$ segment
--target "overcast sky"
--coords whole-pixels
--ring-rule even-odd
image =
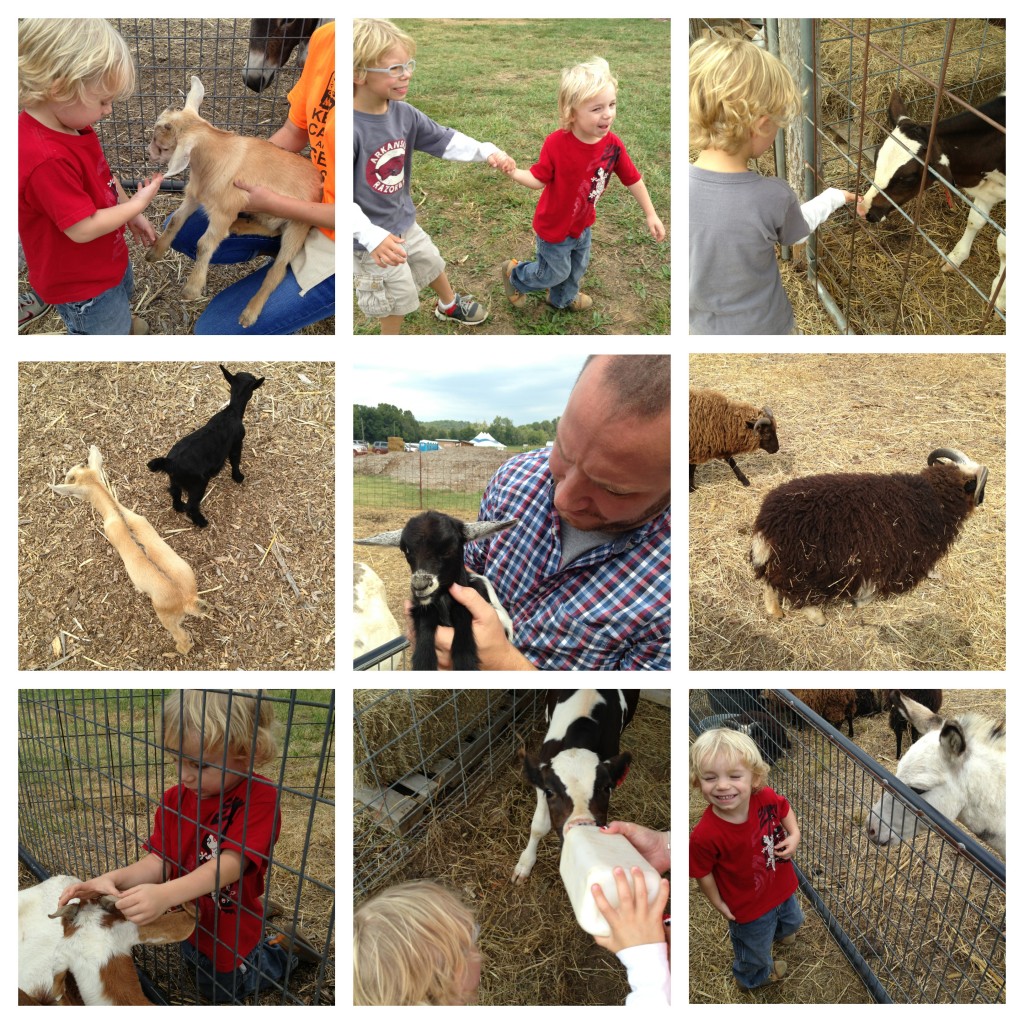
[[[524,357],[509,350],[492,356],[483,353],[468,342],[452,349],[441,342],[412,356],[406,348],[393,362],[358,361],[354,364],[351,393],[358,404],[374,407],[385,402],[411,412],[420,421],[451,419],[474,422],[491,421],[497,416],[505,416],[518,425],[560,417],[586,356],[580,354]],[[459,357],[466,365],[454,365]]]

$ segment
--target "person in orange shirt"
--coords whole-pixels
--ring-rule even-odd
[[[270,263],[215,295],[195,325],[195,334],[290,334],[334,314],[335,158],[335,22],[318,27],[310,39],[307,58],[299,81],[288,95],[290,106],[288,119],[268,141],[293,153],[310,146],[310,158],[324,181],[321,203],[301,201],[237,179],[235,185],[249,193],[249,212],[264,212],[312,224],[317,229],[309,233],[303,250],[293,261],[282,283],[272,292],[255,326],[243,329],[238,323],[239,314],[261,285]],[[239,235],[226,238],[212,256],[211,263],[236,263],[278,251],[279,239],[255,235]],[[208,226],[202,208],[187,220],[172,246],[195,259],[196,245]]]

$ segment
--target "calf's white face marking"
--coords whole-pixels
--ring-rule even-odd
[[[591,801],[595,796],[599,760],[596,753],[580,748],[561,751],[551,760],[550,770],[557,775],[572,806],[566,817],[560,822],[553,820],[555,827],[560,829],[563,835],[574,825],[594,823],[595,817],[591,810]]]

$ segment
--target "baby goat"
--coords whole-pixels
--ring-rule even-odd
[[[174,445],[166,457],[151,459],[147,465],[152,472],[166,472],[171,480],[169,489],[175,511],[184,511],[200,529],[209,523],[198,509],[210,480],[219,473],[226,460],[230,460],[233,480],[240,483],[245,479],[239,468],[245,429],[242,421],[246,406],[254,391],[266,381],[243,371],[233,376],[221,363],[220,368],[232,390],[229,405],[218,412],[202,427],[192,432]],[[188,492],[188,505],[181,502],[182,489]]]
[[[454,670],[479,670],[479,665],[470,612],[450,596],[449,589],[453,583],[471,587],[494,607],[510,642],[514,639],[511,620],[501,605],[490,582],[484,577],[466,570],[464,564],[464,545],[515,525],[518,519],[496,522],[464,523],[443,513],[429,511],[411,518],[402,531],[391,531],[354,542],[359,544],[400,547],[412,570],[412,614],[416,639],[412,670],[438,670],[434,638],[438,625],[454,627],[452,650],[452,666]]]
[[[49,486],[58,494],[90,501],[103,520],[104,534],[122,558],[129,576],[137,590],[150,597],[159,620],[175,639],[178,652],[185,655],[193,646],[190,636],[181,624],[186,615],[207,616],[209,609],[208,603],[198,598],[195,576],[190,566],[171,549],[145,518],[122,507],[110,493],[103,480],[101,454],[96,446],[91,446],[87,464],[74,467],[67,473],[63,484]]]
[[[19,992],[29,1003],[74,1005],[78,1001],[70,997],[75,987],[66,988],[66,976],[70,970],[83,1005],[153,1005],[143,994],[132,956],[132,948],[136,945],[166,945],[180,942],[193,933],[195,926],[195,905],[188,904],[140,927],[126,920],[114,905],[114,897],[102,896],[98,901],[82,900],[57,908],[58,898],[66,887],[80,881],[72,876],[52,876],[44,882],[18,892],[19,944],[18,971]]]
[[[250,200],[247,192],[234,186],[236,180],[265,187],[276,193],[309,202],[319,202],[322,194],[321,177],[310,161],[261,139],[240,136],[214,127],[197,113],[206,92],[198,76],[191,76],[191,87],[182,110],[166,108],[157,120],[149,150],[150,159],[158,165],[167,164],[166,174],[175,176],[191,165],[191,173],[183,202],[146,256],[148,262],[162,258],[186,219],[202,206],[210,224],[198,243],[196,261],[183,293],[184,299],[196,299],[202,295],[212,254],[228,234],[282,235],[279,253],[261,286],[240,315],[239,322],[244,328],[252,325],[258,318],[267,299],[284,277],[290,263],[302,249],[312,225],[262,213],[252,213],[249,219],[238,219]]]

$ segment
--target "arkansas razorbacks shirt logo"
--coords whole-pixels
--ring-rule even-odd
[[[367,160],[365,171],[367,184],[374,191],[383,195],[390,195],[402,190],[405,184],[404,172],[406,156],[406,139],[397,139],[388,142],[377,149]]]

